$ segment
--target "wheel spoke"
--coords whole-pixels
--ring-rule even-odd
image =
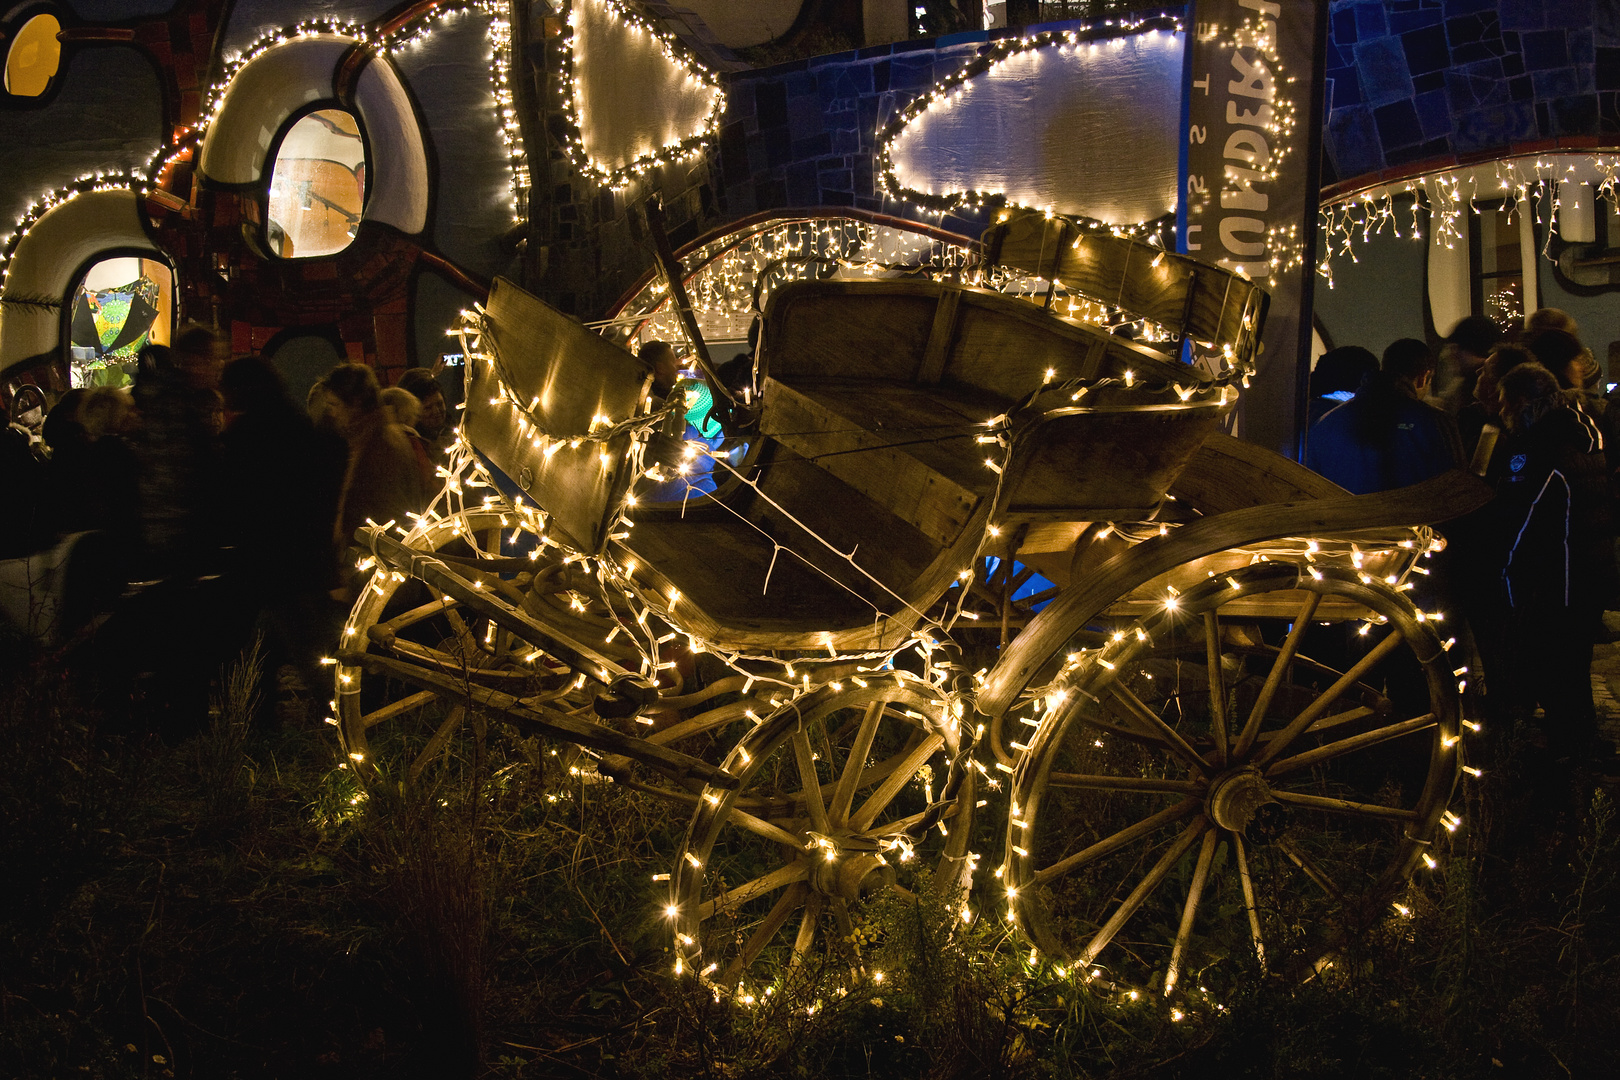
[[[1056,862],[1034,873],[1031,878],[1031,884],[1041,885],[1148,835],[1164,825],[1182,818],[1198,809],[1202,802],[1196,798],[1187,798],[1176,804]]]
[[[1334,902],[1342,905],[1344,901],[1344,894],[1326,873],[1322,870],[1290,839],[1283,837],[1276,842],[1278,847]]]
[[[1245,845],[1241,834],[1235,832],[1231,834],[1245,907],[1258,962],[1263,973],[1266,969],[1266,954],[1254,889],[1248,863]]]
[[[1047,788],[1129,791],[1187,795],[1202,790],[1202,785],[1195,781],[1182,781],[1165,779],[1054,772],[1048,775]]]
[[[434,599],[369,628],[367,633],[371,640],[381,642],[402,630],[438,615],[457,605],[455,601],[446,602],[442,599]]]
[[[446,751],[450,739],[465,718],[466,710],[464,706],[455,705],[410,766],[407,775],[409,782],[414,783],[419,779],[420,775],[433,758]]]
[[[1351,801],[1334,798],[1280,790],[1273,790],[1272,794],[1279,802],[1300,807],[1353,816],[1369,817],[1403,821],[1416,821],[1418,816],[1414,810]]]
[[[1211,729],[1216,760],[1223,764],[1228,760],[1226,704],[1226,692],[1222,662],[1219,622],[1217,612],[1213,609],[1204,613],[1204,620]]]
[[[1205,831],[1198,859],[1190,885],[1164,983],[1164,994],[1167,998],[1173,993],[1185,956],[1187,943],[1190,939],[1201,894],[1207,881],[1216,848],[1217,832],[1213,826]]]
[[[1369,717],[1378,715],[1378,710],[1363,705],[1350,710],[1320,719],[1311,725],[1306,734],[1321,734],[1333,729]],[[1280,732],[1260,736],[1258,742],[1263,745]]]
[[[1166,750],[1164,742],[1156,735],[1145,733],[1134,727],[1128,728],[1110,724],[1084,712],[1079,712],[1076,717],[1078,721],[1103,733],[1129,742],[1136,745],[1151,747],[1157,750]]]
[[[1254,746],[1266,713],[1292,664],[1303,636],[1322,598],[1320,593],[1310,592],[1275,659],[1234,749],[1233,760],[1242,760]]]
[[[910,781],[918,770],[944,743],[942,735],[926,732],[920,732],[924,737],[906,756],[900,764],[862,804],[859,810],[851,816],[848,827],[855,832],[863,832],[871,828],[877,817],[896,796],[904,785]]]
[[[738,826],[764,838],[801,850],[804,848],[804,839],[788,831],[777,825],[739,809],[734,806],[729,812],[728,823]]]
[[[424,690],[385,705],[361,717],[361,722],[364,728],[369,729],[383,722],[427,704],[438,698],[439,694],[430,690]]]
[[[791,863],[729,890],[700,906],[699,921],[709,919],[718,910],[723,910],[740,905],[783,886],[803,881],[807,878],[809,866],[805,859],[797,859]]]
[[[801,782],[801,796],[805,801],[812,828],[823,835],[829,834],[831,830],[824,804],[813,752],[807,735],[801,727],[793,732],[791,739]]]
[[[1204,775],[1211,773],[1211,767],[1184,737],[1144,704],[1135,694],[1116,680],[1107,687],[1107,691],[1112,693],[1125,707],[1130,716],[1149,734],[1155,735],[1166,744],[1170,750]]]
[[[1200,832],[1206,828],[1206,823],[1200,819],[1189,824],[1114,912],[1109,919],[1087,943],[1077,961],[1079,966],[1089,965],[1169,874],[1175,865],[1197,840]]]
[[[1270,740],[1255,759],[1255,763],[1263,767],[1273,760],[1291,743],[1313,724],[1344,692],[1403,642],[1404,636],[1400,628],[1393,628],[1390,633],[1303,710],[1279,735]]]
[[[823,906],[821,895],[812,891],[806,902],[794,943],[792,961],[796,966],[807,955],[813,943]]]
[[[744,969],[753,962],[786,923],[796,907],[804,903],[809,893],[809,887],[801,882],[795,884],[783,893],[751,936],[743,948],[728,966],[723,979],[723,985],[735,985]]]
[[[877,699],[868,706],[852,744],[832,797],[829,816],[832,822],[841,824],[848,818],[856,789],[880,722],[886,708],[886,702]]]
[[[1434,713],[1426,714],[1324,745],[1275,762],[1264,770],[1268,779],[1281,776],[1408,734],[1425,730],[1435,725],[1437,721]]]

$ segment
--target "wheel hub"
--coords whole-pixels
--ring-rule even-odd
[[[851,904],[895,884],[896,872],[879,854],[872,852],[853,853],[839,853],[830,860],[820,853],[815,854],[809,880],[811,887],[826,896],[840,898]]]
[[[1241,835],[1258,816],[1263,816],[1263,808],[1277,804],[1258,767],[1247,766],[1227,772],[1213,779],[1206,800],[1206,813],[1218,826]]]

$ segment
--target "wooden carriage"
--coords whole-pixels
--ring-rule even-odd
[[[435,510],[414,525],[361,531],[370,581],[345,630],[335,719],[357,767],[414,780],[452,749],[473,715],[592,749],[597,770],[681,804],[693,816],[670,885],[678,968],[731,988],[779,977],[812,950],[846,940],[863,900],[925,861],[966,912],[1001,909],[1049,958],[1174,993],[1181,972],[1232,946],[1207,912],[1244,911],[1232,933],[1261,965],[1320,963],[1342,935],[1398,915],[1392,901],[1442,826],[1460,767],[1460,725],[1472,722],[1470,676],[1442,621],[1407,595],[1435,540],[1426,526],[1479,505],[1480,486],[1457,474],[1389,495],[1353,497],[1300,466],[1223,433],[1256,348],[1266,297],[1249,281],[1137,242],[1027,215],[1004,222],[985,239],[987,265],[1018,267],[1046,284],[1034,303],[977,285],[920,279],[806,281],[778,288],[767,306],[755,369],[741,388],[709,387],[738,397],[724,440],[655,438],[682,410],[650,396],[651,373],[625,351],[501,280],[469,331],[465,438]],[[976,869],[971,817],[997,788],[1006,795],[1002,860]],[[1079,295],[1135,318],[1157,341],[1139,342],[1061,313]]]

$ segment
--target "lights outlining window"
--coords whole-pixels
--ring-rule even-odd
[[[346,248],[354,239],[364,207],[366,180],[366,150],[355,117],[342,109],[324,109],[307,114],[291,126],[281,143],[271,175],[265,240],[271,252],[283,258],[309,258],[333,254]]]
[[[20,97],[37,97],[45,93],[59,69],[61,50],[57,36],[62,26],[54,15],[39,14],[28,20],[14,37],[7,52],[4,82],[6,93]]]
[[[169,344],[173,314],[173,272],[164,261],[130,255],[102,259],[90,267],[73,294],[70,328],[70,377],[73,387],[125,386],[140,349],[147,344]]]

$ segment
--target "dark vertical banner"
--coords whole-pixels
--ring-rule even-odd
[[[1182,195],[1178,207],[1178,245],[1180,250],[1241,273],[1265,285],[1271,298],[1256,374],[1239,407],[1238,435],[1296,458],[1303,452],[1304,395],[1308,378],[1319,193],[1327,0],[1193,0],[1187,52],[1182,167]]]

